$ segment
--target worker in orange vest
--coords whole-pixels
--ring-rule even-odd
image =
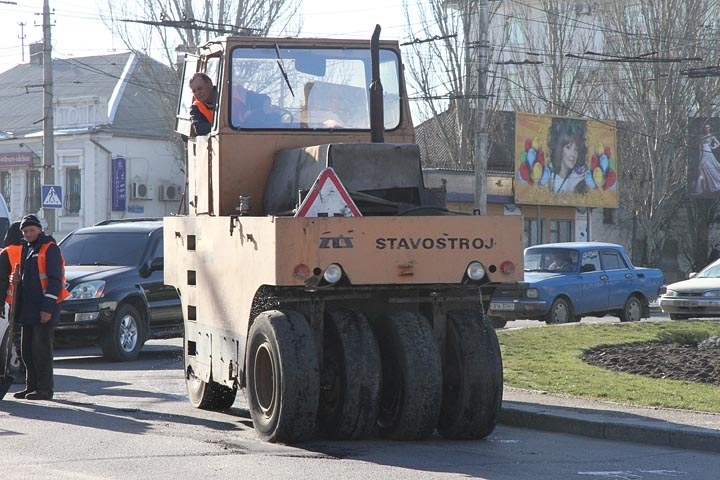
[[[49,400],[53,398],[54,391],[53,364],[53,351],[54,329],[60,322],[60,303],[70,295],[65,287],[64,262],[61,252],[53,237],[44,233],[40,220],[34,215],[27,215],[22,219],[20,227],[23,235],[20,273],[21,283],[19,299],[14,307],[17,312],[15,318],[22,326],[22,336],[21,340],[22,356],[26,369],[26,389],[13,394],[14,398],[32,400]],[[14,279],[14,273],[10,278],[11,283]]]
[[[206,135],[210,132],[212,125],[217,94],[217,90],[213,85],[211,78],[207,74],[200,72],[196,72],[190,79],[188,83],[193,95],[193,102],[190,108],[190,115],[196,135]]]

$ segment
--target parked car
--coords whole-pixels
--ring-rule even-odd
[[[538,245],[524,250],[524,281],[500,286],[492,295],[488,313],[496,327],[503,327],[508,320],[526,319],[543,320],[549,324],[577,322],[584,316],[597,316],[614,315],[624,322],[637,321],[650,316],[649,303],[657,298],[664,290],[664,276],[659,269],[633,266],[622,246],[610,243],[588,242],[570,242]]]
[[[66,278],[71,296],[62,303],[60,324],[55,331],[56,341],[62,342],[99,344],[106,359],[114,361],[136,360],[142,347],[148,339],[181,337],[183,333],[183,320],[181,303],[176,288],[164,284],[163,267],[163,224],[161,219],[134,219],[121,221],[106,221],[91,227],[81,228],[72,232],[59,243],[66,265]]]
[[[720,259],[703,268],[700,272],[691,274],[690,279],[668,285],[666,291],[660,298],[658,302],[662,311],[668,313],[671,320],[681,320],[691,318],[714,317],[720,317]]]

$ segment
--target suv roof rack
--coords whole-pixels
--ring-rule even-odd
[[[161,217],[136,217],[138,218],[116,219],[111,219],[100,221],[93,226],[99,226],[120,223],[142,222],[145,221],[161,221],[164,219]]]

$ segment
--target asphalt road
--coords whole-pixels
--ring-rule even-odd
[[[328,479],[461,479],[472,478],[500,480],[616,478],[629,479],[716,479],[719,455],[700,451],[590,438],[581,436],[500,425],[485,441],[454,442],[435,436],[423,442],[394,442],[377,439],[353,442],[312,441],[296,446],[267,444],[256,438],[242,394],[228,413],[210,412],[194,409],[187,400],[183,381],[180,340],[150,342],[136,363],[105,363],[96,348],[56,350],[56,398],[52,401],[20,401],[8,394],[0,403],[0,470],[9,479],[178,479],[183,478]]]

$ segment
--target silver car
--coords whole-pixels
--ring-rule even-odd
[[[706,267],[696,274],[692,274],[690,279],[668,285],[666,291],[659,299],[659,305],[662,311],[668,313],[671,320],[679,320],[702,317],[720,317],[720,259]]]

